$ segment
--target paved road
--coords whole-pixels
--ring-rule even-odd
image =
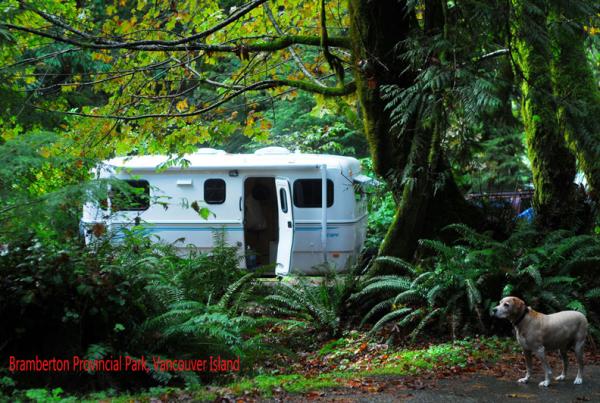
[[[560,382],[554,382],[549,388],[541,388],[537,385],[543,378],[543,374],[539,370],[535,372],[531,383],[526,385],[518,384],[511,373],[511,377],[497,377],[486,375],[476,375],[472,374],[451,378],[444,379],[422,385],[418,385],[418,389],[411,389],[415,384],[407,386],[399,379],[389,379],[379,391],[373,392],[364,391],[360,392],[350,389],[342,389],[322,393],[318,395],[304,396],[305,400],[328,402],[390,402],[406,401],[412,403],[447,402],[541,402],[546,403],[579,402],[600,402],[600,365],[593,365],[585,368],[583,385],[572,385],[575,373],[571,372],[566,381]]]
[[[433,388],[413,392],[411,396],[406,396],[406,401],[423,403],[428,402],[495,402],[506,401],[523,402],[521,401],[550,403],[561,402],[600,402],[600,366],[587,367],[584,376],[584,385],[573,385],[574,374],[565,381],[553,383],[549,388],[540,388],[537,383],[543,379],[542,373],[536,373],[534,381],[526,385],[518,384],[516,380],[500,379],[489,376],[476,376],[468,378],[442,380]]]

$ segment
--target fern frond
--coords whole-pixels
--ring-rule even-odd
[[[465,282],[469,304],[471,310],[476,310],[477,305],[481,303],[481,294],[477,287],[472,279],[466,279]]]
[[[414,342],[419,333],[423,330],[426,325],[436,316],[440,315],[443,311],[443,309],[441,308],[436,308],[430,312],[421,319],[419,323],[409,335],[410,339]]]
[[[577,300],[573,300],[567,304],[566,307],[573,310],[583,313],[585,315],[587,315],[587,311],[584,304],[581,301]]]
[[[398,292],[406,290],[411,287],[411,282],[405,277],[394,276],[390,278],[385,278],[376,282],[371,283],[365,287],[357,293],[351,296],[351,300],[359,300],[359,299],[374,295],[379,295],[385,293]]]
[[[377,315],[383,311],[388,310],[392,307],[393,301],[392,297],[388,299],[380,302],[373,306],[362,319],[359,326],[361,327],[365,325],[371,318]]]
[[[383,263],[391,266],[403,269],[407,271],[411,274],[415,274],[416,270],[414,266],[410,263],[402,259],[396,257],[388,256],[380,256],[375,259],[375,262]]]
[[[411,302],[417,302],[422,298],[418,290],[413,289],[409,289],[400,293],[394,298],[393,303],[395,305],[404,304],[402,303]]]
[[[391,312],[383,316],[373,327],[369,332],[370,336],[374,334],[382,327],[387,323],[393,320],[395,320],[413,311],[413,309],[409,307],[405,307]]]
[[[589,299],[596,299],[600,298],[600,287],[597,287],[589,290],[585,293],[585,297]]]
[[[221,298],[217,305],[222,308],[228,307],[234,297],[248,287],[257,277],[257,273],[251,272],[242,277],[234,283],[228,287],[226,291]]]

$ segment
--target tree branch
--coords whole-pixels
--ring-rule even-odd
[[[152,45],[167,46],[175,46],[203,39],[236,21],[256,8],[268,0],[255,0],[248,3],[233,13],[230,17],[202,32],[181,39],[169,41],[159,40],[147,40],[128,42],[121,42],[111,41],[104,38],[99,38],[76,29],[62,21],[57,17],[38,10],[21,0],[18,3],[31,10],[53,25],[58,26],[84,38],[91,40],[98,44],[104,44],[113,46],[117,48],[126,48],[131,49],[130,45],[135,47]]]
[[[99,50],[122,49],[156,52],[173,51],[188,51],[201,50],[209,52],[234,53],[239,53],[241,49],[250,52],[275,51],[283,49],[293,45],[297,45],[320,46],[320,37],[304,35],[287,35],[275,38],[269,41],[260,41],[250,44],[230,45],[209,44],[198,42],[181,45],[160,45],[156,44],[150,45],[139,44],[135,42],[131,42],[113,43],[109,44],[93,42],[84,42],[67,37],[43,31],[38,29],[26,27],[9,23],[2,23],[0,27],[30,33],[42,37],[48,38],[58,42],[70,44],[81,48]],[[350,42],[348,38],[344,37],[333,37],[328,39],[328,44],[334,47],[350,48]]]
[[[321,82],[320,80],[310,73],[298,55],[295,51],[293,47],[289,47],[289,51],[293,59],[297,65],[307,78],[313,81],[317,85],[325,87],[326,85]],[[268,18],[269,19],[278,35],[284,36],[284,33],[277,23],[270,8],[267,4],[263,4],[263,8]]]
[[[493,58],[509,54],[510,50],[508,49],[499,49],[486,54],[485,54],[481,56],[475,60],[475,63],[478,63],[487,59]]]
[[[44,111],[91,118],[104,119],[117,119],[123,121],[133,121],[151,118],[171,118],[175,117],[179,118],[184,117],[197,116],[215,109],[232,99],[246,92],[253,91],[263,90],[277,87],[286,86],[327,96],[343,96],[353,93],[356,89],[356,85],[354,81],[347,84],[342,87],[322,87],[312,83],[304,81],[298,81],[286,79],[274,79],[261,81],[236,90],[226,97],[204,108],[190,112],[173,114],[165,114],[157,113],[131,116],[111,115],[98,115],[79,112],[72,112],[52,110],[34,105],[30,106]]]
[[[340,86],[343,85],[344,77],[344,69],[341,60],[336,56],[332,54],[329,50],[330,40],[328,36],[327,28],[326,23],[326,15],[325,0],[321,0],[320,5],[320,20],[321,32],[320,45],[322,49],[323,54],[331,69],[335,72],[338,83]]]

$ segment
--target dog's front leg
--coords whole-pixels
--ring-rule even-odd
[[[526,363],[526,370],[527,370],[525,378],[521,378],[517,381],[520,383],[527,383],[531,376],[532,372],[532,352],[528,350],[524,350],[524,354]]]
[[[541,362],[542,363],[545,375],[545,380],[539,383],[539,386],[548,387],[551,381],[551,378],[552,372],[551,368],[547,362],[545,356],[545,348],[542,346],[536,350],[536,355]]]

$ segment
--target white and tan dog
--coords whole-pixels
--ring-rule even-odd
[[[562,311],[557,313],[546,315],[535,311],[526,305],[523,300],[511,296],[502,299],[498,305],[491,310],[494,317],[509,319],[515,328],[517,340],[523,349],[526,361],[527,371],[526,376],[517,381],[521,383],[527,383],[531,377],[532,369],[532,354],[536,355],[542,363],[545,374],[545,380],[538,385],[546,387],[550,384],[552,372],[546,360],[545,352],[559,349],[563,363],[562,373],[555,380],[565,380],[568,364],[568,358],[567,353],[570,348],[574,349],[578,365],[578,371],[573,384],[582,384],[584,346],[587,336],[588,323],[586,318],[582,313],[575,311]]]

